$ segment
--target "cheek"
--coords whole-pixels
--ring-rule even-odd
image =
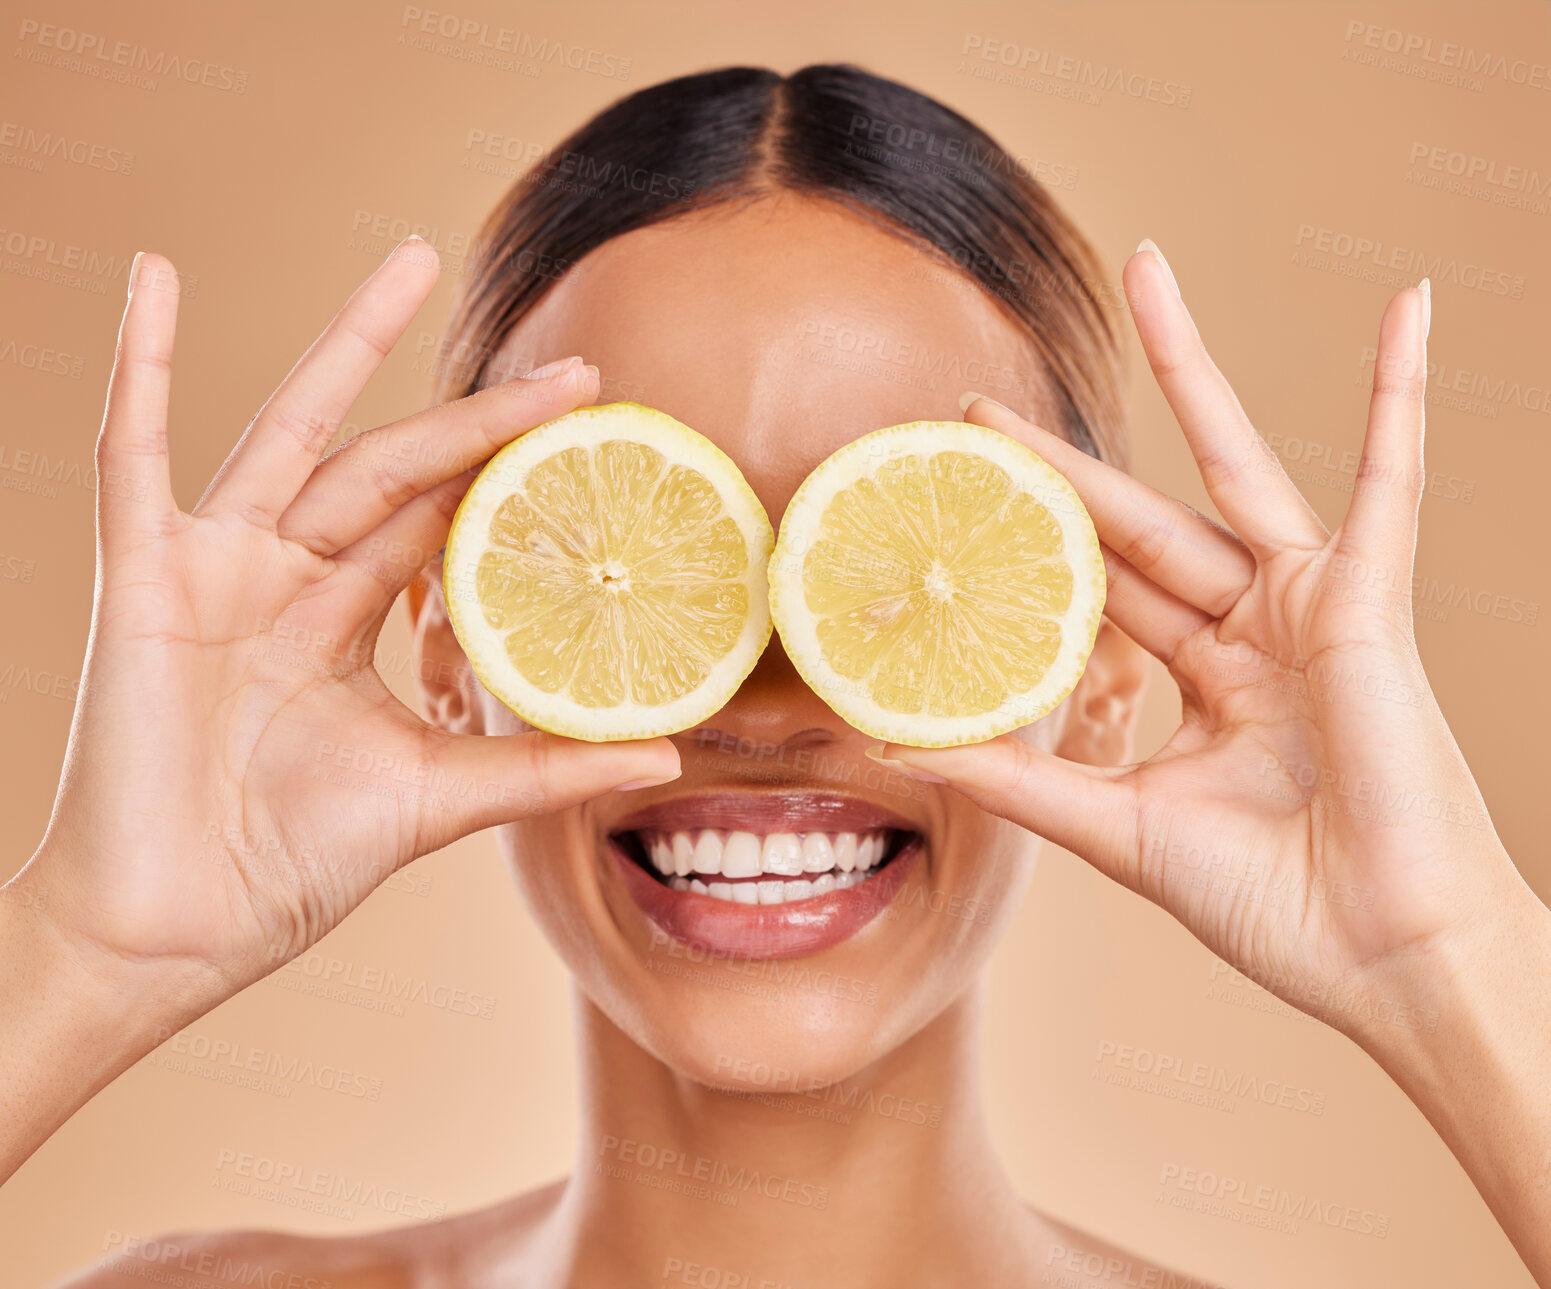
[[[574,863],[567,854],[563,823],[559,816],[545,817],[502,826],[497,829],[498,845],[527,908],[551,942],[572,938],[567,932],[568,926],[577,916]]]
[[[986,960],[1021,907],[1033,877],[1043,842],[1036,836],[997,817],[978,811],[957,836],[946,896],[950,902],[942,909],[937,939],[939,952],[958,964],[958,973],[976,969]]]

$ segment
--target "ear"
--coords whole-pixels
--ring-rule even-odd
[[[425,719],[452,733],[483,733],[483,714],[477,698],[474,674],[451,626],[439,579],[422,570],[408,586],[408,606],[412,618],[417,687]]]
[[[1086,669],[1068,701],[1066,721],[1055,752],[1070,760],[1098,766],[1127,765],[1133,758],[1133,743],[1150,668],[1146,652],[1105,617],[1102,622]]]

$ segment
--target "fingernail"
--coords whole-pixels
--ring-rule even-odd
[[[961,413],[967,413],[969,406],[978,399],[982,399],[993,406],[1006,411],[1011,411],[1005,405],[990,397],[977,391],[970,390],[961,394],[958,401]]]
[[[681,776],[681,770],[671,775],[660,777],[645,778],[629,781],[618,785],[616,791],[631,791],[659,785],[674,781]]]
[[[581,364],[582,360],[578,355],[568,358],[551,362],[531,371],[521,378],[527,380],[537,380],[548,379],[559,375],[575,364]]]
[[[601,389],[601,375],[599,369],[596,365],[589,364],[584,366],[585,378],[583,383],[585,388],[594,394],[598,393]]]
[[[144,251],[138,251],[133,258],[128,283],[126,298],[132,297],[136,282],[138,266],[144,255]]]
[[[910,765],[903,761],[885,756],[886,744],[880,742],[864,749],[864,754],[877,763],[923,782],[944,784],[949,782],[946,778]]]
[[[1137,252],[1150,251],[1156,256],[1164,268],[1170,282],[1175,288],[1177,297],[1182,298],[1177,281],[1167,260],[1158,246],[1149,238],[1144,238],[1137,247]]]
[[[1424,301],[1424,340],[1430,335],[1431,308],[1430,289],[1430,277],[1424,277],[1417,285],[1417,290],[1422,294]]]

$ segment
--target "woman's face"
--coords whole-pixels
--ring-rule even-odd
[[[735,697],[704,725],[677,735],[683,777],[659,788],[611,793],[560,813],[500,828],[500,842],[532,912],[590,1000],[639,1045],[694,1081],[726,1087],[765,1079],[773,1067],[825,1082],[854,1075],[922,1028],[970,985],[1031,878],[1039,841],[947,790],[907,778],[863,756],[871,740],[848,726],[808,689],[775,638]],[[567,274],[509,339],[493,366],[508,375],[574,352],[601,369],[603,402],[627,399],[662,409],[710,438],[734,459],[776,523],[802,479],[838,447],[874,429],[917,419],[959,420],[958,394],[978,388],[1046,426],[1054,424],[1026,336],[963,277],[884,229],[831,203],[787,196],[677,219],[609,241]],[[1088,761],[1123,757],[1140,678],[1128,643],[1107,627],[1089,672],[1067,703],[1021,736]],[[507,734],[527,728],[461,667],[421,667],[422,675],[463,675],[463,689],[432,704],[455,729]],[[781,878],[781,903],[739,903],[719,874],[747,871],[757,850],[762,872]],[[419,639],[438,662],[462,660],[433,590]],[[683,851],[709,894],[674,889],[649,861],[652,848]],[[875,857],[864,875],[851,856]]]

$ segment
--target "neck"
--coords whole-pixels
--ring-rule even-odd
[[[1012,1282],[1014,1266],[1027,1265],[1018,1237],[1031,1221],[991,1147],[978,1090],[978,994],[972,992],[886,1056],[841,1082],[821,1086],[801,1072],[749,1070],[749,1093],[718,1092],[683,1077],[636,1045],[587,1000],[580,1001],[581,1129],[577,1168],[553,1217],[573,1283],[651,1285],[721,1283],[787,1289]]]

